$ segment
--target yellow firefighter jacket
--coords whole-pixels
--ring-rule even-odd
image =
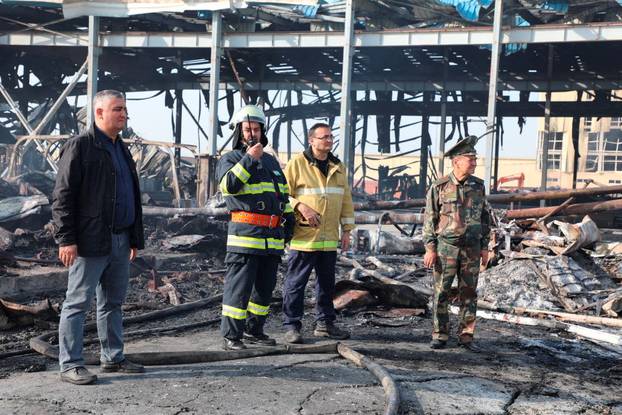
[[[340,239],[340,224],[344,232],[354,229],[354,214],[351,193],[348,183],[345,168],[338,158],[329,153],[328,172],[326,177],[318,168],[309,148],[304,152],[293,157],[288,163],[285,169],[285,174],[290,190],[290,203],[296,212],[296,221],[293,238],[290,243],[290,249],[304,251],[334,251],[339,247]],[[321,215],[319,228],[314,228],[295,210],[299,203],[304,203],[316,211]]]

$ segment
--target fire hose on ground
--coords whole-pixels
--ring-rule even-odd
[[[396,383],[387,370],[367,357],[359,353],[342,343],[324,343],[320,344],[302,345],[290,344],[233,351],[190,351],[129,353],[125,355],[128,360],[148,366],[192,364],[242,359],[271,355],[294,354],[338,354],[354,364],[367,370],[376,377],[384,389],[385,397],[385,415],[393,415],[398,413],[400,404],[400,394]],[[222,301],[222,294],[208,298],[123,319],[124,325],[158,319],[213,305]],[[52,359],[58,360],[58,346],[48,343],[50,339],[57,335],[57,331],[52,331],[30,339],[30,347],[35,351]],[[97,365],[101,362],[97,356],[85,354],[84,358],[87,365]],[[176,327],[195,327],[220,321],[220,318],[197,323]],[[143,330],[126,334],[149,334],[158,331],[172,330],[173,328]],[[85,326],[85,332],[96,330],[96,323],[90,323]]]

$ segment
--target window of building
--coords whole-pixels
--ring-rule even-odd
[[[549,151],[561,151],[563,146],[563,142],[564,134],[563,132],[550,132],[549,134],[548,147]],[[542,151],[543,147],[543,140],[545,136],[545,132],[539,132],[539,147]]]
[[[600,134],[597,132],[591,132],[589,133],[588,134],[588,139],[587,143],[588,149],[588,153],[594,152],[598,152],[600,149]]]
[[[554,151],[561,151],[562,149],[564,132],[552,132],[550,133],[549,134],[549,151],[553,150]]]
[[[608,184],[622,184],[622,180],[608,180]]]
[[[622,151],[622,130],[612,130],[604,133],[604,152],[617,152]]]
[[[592,117],[585,117],[584,120],[584,129],[589,131],[591,129],[592,123]]]
[[[547,167],[549,170],[559,170],[561,166],[561,154],[549,154],[548,156],[548,160]]]
[[[548,149],[548,155],[547,168],[553,170],[559,170],[561,166],[561,156],[563,145],[564,132],[549,132]],[[539,145],[540,151],[538,154],[538,165],[541,170],[542,168],[542,157],[544,145],[544,141],[545,133],[540,131],[539,136]]]
[[[622,125],[622,117],[612,117],[610,120],[610,129],[620,129]]]
[[[558,182],[559,180],[559,178],[557,178],[547,177],[547,182]]]
[[[598,171],[599,157],[598,155],[594,154],[588,154],[586,157],[585,171],[591,172],[595,172]]]
[[[605,155],[603,161],[603,170],[606,171],[622,171],[622,154],[620,155]]]

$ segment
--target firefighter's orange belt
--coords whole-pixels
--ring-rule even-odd
[[[249,212],[243,211],[233,211],[231,214],[231,221],[238,223],[244,223],[258,226],[262,227],[275,228],[281,223],[281,217],[277,215],[268,215]]]

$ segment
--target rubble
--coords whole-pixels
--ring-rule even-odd
[[[26,216],[37,214],[41,212],[41,207],[49,204],[48,198],[43,195],[37,195],[33,196],[19,196],[11,197],[0,200],[0,223],[14,221],[28,217]]]
[[[592,362],[600,352],[609,359],[622,353],[619,315],[622,311],[622,292],[619,284],[622,279],[622,242],[609,240],[610,231],[602,231],[588,215],[579,223],[565,222],[560,215],[550,223],[533,218],[510,220],[499,210],[492,235],[490,264],[480,273],[478,317],[490,323],[478,323],[481,331],[494,330],[481,336],[487,353],[504,339],[498,333],[510,333],[516,351],[527,359],[521,363],[528,366],[531,352],[557,354],[558,364]],[[365,332],[368,339],[381,342],[370,355],[387,361],[387,353],[397,355],[422,342],[416,358],[431,359],[427,347],[432,289],[432,272],[422,266],[423,245],[418,224],[422,221],[423,212],[357,212],[357,222],[361,225],[352,235],[353,252],[338,256],[335,304],[341,322],[348,325],[356,338]],[[175,332],[178,340],[194,330],[214,330],[220,311],[217,302],[211,300],[196,308],[191,305],[221,293],[225,269],[223,264],[227,213],[215,197],[203,208],[174,208],[167,206],[144,206],[147,247],[131,265],[130,288],[124,310],[129,319],[171,308],[180,310],[171,317],[160,316],[149,322],[144,321],[139,329],[126,331],[128,338],[159,338],[158,333]],[[0,230],[0,268],[0,295],[10,307],[0,306],[0,327],[7,332],[5,344],[0,335],[0,355],[24,362],[23,370],[40,370],[46,364],[28,357],[27,339],[42,334],[42,330],[54,330],[58,309],[66,284],[67,270],[58,264],[49,219],[49,201],[43,184],[28,183],[45,177],[27,174],[19,185],[10,185],[14,191],[28,189],[31,195],[12,195],[0,202],[0,213],[5,213]],[[401,406],[413,409],[413,395],[413,382],[399,377],[389,363],[388,371],[405,394]],[[558,342],[585,338],[592,344],[571,355]],[[269,320],[275,333],[279,332],[280,288],[276,288],[272,308],[277,316]],[[34,346],[49,353],[49,339]],[[313,281],[307,288],[308,304],[312,303]],[[286,274],[284,262],[279,270],[279,285]],[[170,160],[161,156],[159,167]],[[172,324],[162,322],[166,318],[175,319]],[[524,405],[539,405],[525,399]],[[442,364],[442,357],[432,357]]]
[[[42,300],[32,304],[25,305],[16,303],[0,298],[0,329],[5,330],[16,326],[33,325],[35,320],[39,320],[58,321],[60,310],[58,304],[52,304],[49,299]]]

